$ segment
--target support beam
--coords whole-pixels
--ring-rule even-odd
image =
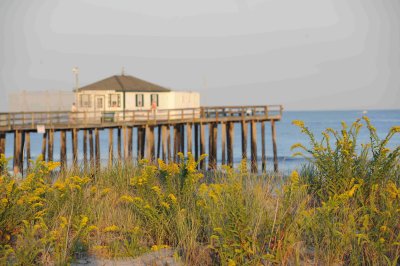
[[[14,134],[14,172],[15,174],[20,173],[22,174],[23,168],[23,151],[22,146],[23,148],[22,132],[17,130]]]
[[[271,122],[272,137],[273,147],[273,152],[274,170],[276,172],[278,172],[278,158],[277,151],[276,134],[275,122],[273,119]]]
[[[233,122],[229,122],[227,125],[227,159],[228,157],[227,164],[232,167],[233,167],[234,157],[234,128],[235,124]]]
[[[192,133],[192,124],[188,123],[186,125],[187,144],[187,153],[192,153],[192,148],[193,144],[192,142],[193,138]]]
[[[132,162],[133,155],[132,157],[133,151],[133,129],[132,127],[128,127],[127,130],[127,134],[128,148],[127,146],[128,150],[128,158],[129,162]]]
[[[257,130],[256,125],[257,127],[256,121],[252,120],[251,123],[251,170],[253,173],[257,173],[258,172],[257,153]]]
[[[198,161],[199,159],[199,153],[200,149],[199,144],[199,124],[195,124],[194,126],[195,134],[194,132],[195,137],[194,135],[195,141],[194,143],[195,147],[195,160]]]
[[[128,131],[126,126],[124,126],[122,130],[123,130],[123,149],[124,157],[124,161],[127,161],[129,156],[128,153],[128,134],[127,130]]]
[[[95,129],[95,164],[96,170],[99,170],[100,168],[100,142],[99,131],[96,127]]]
[[[205,133],[205,126],[202,122],[200,125],[200,154],[202,155],[206,154],[206,145],[205,138],[206,140]],[[204,171],[206,170],[206,164],[205,160],[202,160],[200,163],[200,169]]]
[[[261,134],[262,144],[261,142],[262,148],[262,172],[265,173],[266,171],[266,164],[267,160],[266,153],[266,143],[265,139],[266,135],[265,128],[265,122],[261,122]]]
[[[186,154],[185,149],[185,126],[186,125],[182,124],[180,126],[180,152],[184,154],[184,155]]]
[[[166,125],[162,125],[164,126],[161,126],[161,133],[162,151],[162,159],[165,163],[167,161],[168,145],[167,146],[168,138],[168,133],[169,133],[168,129]]]
[[[44,134],[43,132],[42,139],[42,152],[41,150],[42,160],[45,161],[46,161],[46,148],[47,144],[46,146],[47,136],[47,129]]]
[[[221,124],[221,163],[222,165],[226,165],[226,139],[228,134],[227,129],[227,124],[223,122]]]
[[[114,150],[113,137],[113,128],[109,128],[109,154],[108,158],[109,156],[109,161],[108,163],[109,167],[112,167],[114,159],[114,155],[113,152],[114,154],[113,148]]]
[[[119,162],[121,162],[122,158],[122,154],[121,147],[122,143],[121,136],[121,130],[120,126],[117,130],[117,137],[118,141],[117,144],[118,148],[117,146],[118,158]]]
[[[0,155],[3,154],[5,154],[6,150],[5,151],[6,143],[6,133],[0,132]]]
[[[146,156],[150,163],[154,161],[155,152],[154,137],[154,127],[150,126],[146,126],[146,127],[147,147]]]
[[[242,143],[242,159],[247,161],[247,153],[248,135],[248,123],[246,121],[242,121],[241,124]]]
[[[89,129],[89,143],[90,159],[90,167],[92,172],[95,166],[94,149],[93,134],[93,130],[91,129]]]
[[[213,124],[209,124],[209,133],[210,131],[209,140],[210,144],[209,146],[210,150],[209,167],[210,170],[215,170],[217,167],[217,145],[218,129],[218,125],[215,123],[211,123]]]
[[[142,145],[143,147],[142,139],[143,131],[141,127],[138,127],[137,130],[137,159],[139,160],[143,159],[142,152]]]
[[[87,171],[88,167],[88,159],[87,154],[88,156],[87,152],[88,144],[87,146],[88,131],[86,128],[83,132],[83,156],[84,168],[85,172]]]
[[[60,133],[60,158],[61,168],[64,169],[67,167],[67,151],[66,147],[67,143],[66,132],[65,130],[61,130]]]
[[[73,129],[72,132],[72,142],[73,160],[73,164],[74,168],[77,167],[78,163],[78,131],[77,129]]]
[[[48,132],[48,155],[47,160],[49,161],[53,161],[53,156],[54,140],[54,130],[52,129],[51,128]]]
[[[162,126],[160,125],[158,126],[157,135],[157,156],[155,157],[159,158],[163,157],[161,155],[161,145],[162,147],[161,142],[162,130]]]
[[[179,135],[180,135],[179,128],[181,126],[177,125],[174,125],[173,128],[174,128],[174,132],[173,136],[174,136],[173,158],[174,162],[177,162],[178,160],[178,156],[176,155],[180,152],[180,148]]]
[[[167,148],[168,162],[171,163],[172,161],[173,156],[172,155],[171,135],[173,135],[173,130],[174,132],[173,126],[172,128],[169,124],[167,130],[168,137],[167,135]],[[168,129],[169,127],[169,131]]]
[[[31,164],[30,166],[31,154],[30,134],[29,132],[25,132],[25,144],[26,156],[27,164],[27,168],[29,171]]]

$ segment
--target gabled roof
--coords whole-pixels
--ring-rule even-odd
[[[80,88],[77,91],[79,92],[91,90],[110,90],[132,92],[170,92],[171,90],[135,77],[127,75],[115,75],[99,81]]]

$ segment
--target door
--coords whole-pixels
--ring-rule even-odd
[[[103,95],[96,95],[94,101],[95,99],[95,105],[94,103],[95,110],[95,114],[97,119],[101,119],[102,117],[102,112],[106,111],[105,110],[105,96]]]

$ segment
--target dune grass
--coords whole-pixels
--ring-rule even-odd
[[[80,169],[58,172],[59,163],[37,161],[25,179],[18,180],[4,172],[0,179],[0,264],[30,265],[35,264],[64,265],[83,255],[92,255],[109,258],[122,257],[135,257],[147,252],[170,247],[175,250],[175,257],[188,265],[257,265],[286,264],[364,264],[395,265],[399,262],[400,248],[400,147],[390,151],[386,146],[393,135],[399,133],[400,128],[394,127],[382,141],[366,117],[364,121],[370,132],[371,142],[358,147],[357,138],[361,124],[358,120],[349,128],[344,124],[341,133],[328,128],[324,133],[322,141],[316,141],[314,136],[301,121],[293,121],[310,139],[310,145],[296,144],[292,147],[312,156],[312,160],[300,172],[293,171],[289,177],[276,174],[254,175],[248,172],[246,162],[236,169],[224,167],[215,172],[202,173],[197,170],[197,164],[192,155],[180,156],[180,163],[166,164],[159,159],[157,166],[141,160],[137,165],[119,163],[95,173],[86,173]],[[6,165],[6,158],[2,155],[1,162]]]

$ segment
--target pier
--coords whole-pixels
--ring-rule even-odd
[[[257,137],[257,124],[261,123],[261,170],[266,172],[266,139],[267,131],[265,123],[269,123],[271,128],[274,170],[278,171],[277,141],[275,123],[281,120],[283,108],[281,105],[267,105],[263,106],[222,106],[180,109],[152,110],[119,111],[113,112],[26,112],[0,113],[0,155],[5,153],[7,133],[14,134],[13,157],[13,165],[18,171],[23,172],[24,160],[28,161],[28,168],[31,155],[30,144],[31,134],[42,134],[42,155],[44,160],[52,161],[54,153],[54,141],[60,141],[60,160],[62,167],[67,167],[67,145],[72,145],[72,165],[77,166],[78,160],[83,160],[84,167],[100,168],[100,131],[108,131],[108,152],[108,160],[110,165],[117,159],[121,161],[132,161],[135,154],[138,159],[146,158],[150,161],[155,161],[158,157],[168,162],[177,161],[179,152],[186,153],[191,152],[197,160],[201,154],[208,154],[208,166],[204,160],[199,165],[200,170],[217,169],[217,158],[221,158],[222,164],[233,165],[234,125],[238,122],[241,126],[242,158],[246,160],[250,159],[252,172],[259,172],[257,148],[259,141]],[[78,158],[78,141],[82,141],[83,147],[83,158]],[[220,145],[218,148],[218,127],[220,123],[222,131]],[[117,151],[114,151],[114,130],[117,130]],[[247,153],[247,145],[249,136],[251,141],[250,157]],[[54,140],[54,132],[60,132],[60,140]],[[83,131],[83,139],[78,139],[78,131]],[[137,141],[137,149],[133,151],[133,141]],[[208,147],[206,147],[206,138],[208,138]],[[158,128],[157,135],[154,128]]]

